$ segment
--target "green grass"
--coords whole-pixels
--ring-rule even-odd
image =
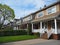
[[[8,36],[0,37],[0,43],[10,42],[17,41],[25,40],[37,38],[37,36],[31,35],[22,35],[18,36]]]

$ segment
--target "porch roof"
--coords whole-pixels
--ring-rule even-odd
[[[49,15],[46,15],[37,19],[35,19],[31,22],[35,22],[44,21],[51,20],[58,17],[60,15],[60,11]]]
[[[26,21],[21,23],[21,26],[23,24],[27,24],[31,23],[31,19],[30,21]]]

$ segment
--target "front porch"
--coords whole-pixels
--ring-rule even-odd
[[[32,32],[34,33],[38,33],[39,32],[40,33],[40,37],[44,37],[42,38],[46,37],[44,38],[47,39],[51,37],[51,35],[53,35],[52,38],[57,39],[58,39],[58,35],[60,35],[60,19],[52,19],[54,20],[44,21],[32,23]],[[45,35],[46,35],[47,36],[45,36]]]
[[[20,26],[20,30],[27,30],[28,26],[28,24],[21,24]]]

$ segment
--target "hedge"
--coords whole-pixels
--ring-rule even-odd
[[[8,36],[19,35],[27,35],[27,31],[25,30],[9,30],[5,31],[0,31],[0,36]]]

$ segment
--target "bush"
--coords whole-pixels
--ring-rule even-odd
[[[9,30],[13,30],[13,27],[7,26],[1,29],[2,30],[6,31]]]
[[[27,31],[23,30],[8,30],[4,31],[0,31],[0,36],[8,36],[19,35],[27,35]]]
[[[32,27],[31,26],[33,25],[29,24],[28,27],[27,34],[32,35]]]
[[[35,36],[40,37],[40,33],[34,33]]]

